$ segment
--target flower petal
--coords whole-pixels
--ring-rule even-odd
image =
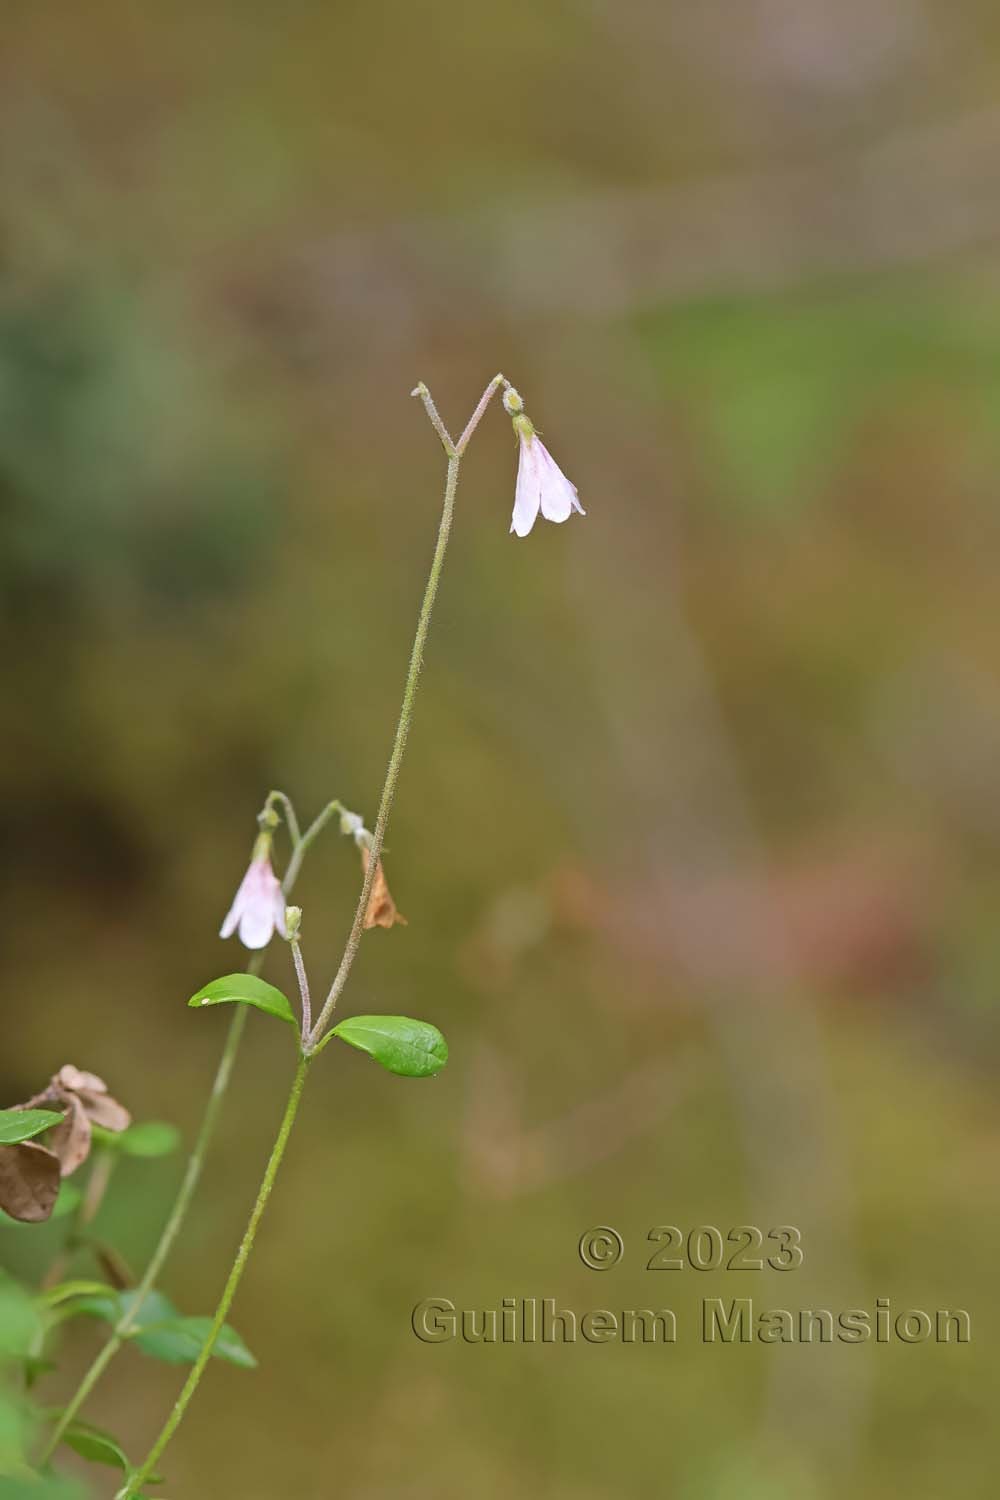
[[[228,913],[220,929],[220,937],[227,938],[231,936],[240,920],[246,902],[255,867],[251,864],[244,876],[238,888]]]
[[[239,925],[239,938],[245,947],[256,950],[266,947],[272,937],[274,928],[273,914],[270,910],[251,904],[242,913]]]
[[[220,937],[229,937],[238,927],[240,940],[247,948],[256,949],[265,947],[276,929],[285,936],[285,903],[281,885],[271,868],[270,859],[265,855],[252,861],[237,892],[229,912],[220,930]]]
[[[541,485],[535,446],[541,446],[537,438],[527,438],[519,433],[520,450],[515,499],[510,530],[520,538],[529,534],[537,517],[541,501]]]
[[[563,473],[544,445],[536,438],[539,454],[537,459],[541,478],[541,511],[545,519],[557,523],[566,521],[573,511],[584,514],[577,498],[577,490]]]

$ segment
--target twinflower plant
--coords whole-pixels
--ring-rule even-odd
[[[575,488],[551,458],[511,384],[500,374],[490,381],[459,438],[452,439],[425,384],[414,388],[444,449],[447,471],[435,546],[413,639],[396,728],[373,825],[338,799],[330,800],[303,833],[291,797],[275,789],[263,801],[248,865],[221,928],[221,938],[236,938],[251,955],[247,967],[201,984],[187,1003],[196,1010],[228,1007],[232,1014],[204,1115],[177,1194],[149,1263],[136,1282],[117,1256],[91,1234],[94,1217],[121,1152],[153,1158],[176,1146],[176,1131],[156,1121],[133,1124],[97,1076],[64,1066],[44,1092],[22,1107],[0,1112],[0,1182],[9,1206],[25,1224],[58,1215],[67,1190],[62,1179],[89,1155],[93,1161],[86,1189],[65,1208],[75,1226],[56,1262],[34,1292],[0,1276],[0,1305],[7,1298],[15,1309],[15,1339],[0,1339],[0,1373],[19,1370],[28,1389],[51,1368],[62,1324],[81,1315],[108,1325],[109,1332],[68,1403],[41,1413],[20,1397],[7,1409],[0,1393],[0,1435],[17,1427],[15,1439],[0,1448],[0,1472],[32,1480],[37,1500],[66,1493],[52,1468],[63,1448],[119,1470],[117,1500],[131,1500],[146,1493],[197,1392],[208,1361],[215,1356],[239,1367],[254,1364],[252,1353],[227,1321],[295,1127],[306,1083],[321,1053],[335,1040],[360,1050],[388,1072],[407,1078],[431,1078],[448,1063],[448,1044],[433,1021],[397,1015],[335,1016],[365,932],[405,925],[389,889],[381,855],[414,710],[432,614],[452,527],[461,465],[472,436],[500,388],[520,446],[512,532],[528,535],[539,513],[555,523],[583,513]],[[166,1262],[187,1218],[231,1080],[247,1016],[253,1010],[284,1024],[289,1041],[289,1090],[252,1210],[212,1314],[187,1316],[173,1306],[160,1286]],[[133,1463],[116,1437],[83,1421],[82,1409],[112,1360],[127,1347],[190,1368],[145,1458]],[[313,918],[289,900],[311,845],[329,826],[354,843],[361,860],[360,890],[339,963],[327,986],[317,989],[306,960],[303,942]],[[259,975],[265,954],[277,935],[287,945],[294,982],[289,993]],[[104,1277],[70,1277],[68,1262],[86,1256]],[[274,869],[278,838],[288,838],[283,874]]]

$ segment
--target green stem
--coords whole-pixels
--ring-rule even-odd
[[[74,1395],[62,1412],[49,1438],[40,1460],[44,1464],[52,1456],[69,1425],[75,1418],[131,1331],[147,1296],[154,1286],[184,1222],[200,1176],[222,1107],[243,1033],[248,1012],[244,1006],[236,1006],[202,1122],[174,1203],[152,1257],[124,1315],[85,1373]],[[259,956],[254,958],[248,968],[252,973],[261,967]]]
[[[343,805],[339,800],[335,799],[327,804],[295,845],[287,869],[283,885],[286,894],[290,893],[297,877],[303,860],[311,845],[334,815],[344,811]]]
[[[179,1425],[196,1390],[232,1303],[254,1244],[257,1230],[273,1188],[298,1111],[310,1060],[303,1055],[299,1062],[288,1097],[280,1127],[270,1155],[248,1223],[214,1315],[208,1335],[168,1418],[148,1455],[123,1492],[123,1500],[136,1494],[148,1478]]]
[[[151,1259],[131,1299],[127,1310],[86,1371],[75,1393],[61,1413],[46,1443],[41,1459],[43,1464],[51,1458],[70,1424],[76,1417],[134,1327],[146,1299],[156,1283],[184,1223],[198,1184],[229,1086],[248,1015],[246,1007],[235,1006],[205,1112],[178,1192]],[[304,836],[300,836],[297,822],[290,800],[282,793],[272,792],[269,798],[283,801],[290,833],[295,842],[283,883],[284,894],[290,894],[300,869],[305,851],[339,805],[333,802],[318,817]],[[262,952],[254,955],[247,965],[247,973],[259,974],[265,956]]]
[[[265,809],[270,809],[274,802],[280,803],[284,810],[286,823],[290,839],[293,846],[293,852],[298,849],[301,842],[301,835],[295,809],[289,797],[279,790],[271,790],[265,803]]]
[[[396,732],[383,787],[370,847],[370,855],[352,925],[339,967],[315,1026],[303,1042],[304,1050],[311,1054],[317,1048],[346,983],[362,937],[366,911],[382,848],[385,830],[397,787],[399,773],[410,727],[426,641],[451,529],[461,457],[453,448],[449,454],[444,499],[437,540],[416,629]]]
[[[176,1432],[195,1393],[240,1282],[296,1117],[309,1064],[350,972],[360,941],[368,900],[394,795],[411,720],[429,625],[451,529],[461,455],[439,429],[448,459],[445,493],[435,549],[419,615],[396,732],[385,777],[367,869],[351,929],[336,976],[319,1019],[310,1036],[302,1038],[302,1053],[278,1132],[248,1225],[215,1313],[208,1336],[169,1417],[144,1462],[121,1493],[122,1500],[131,1500],[147,1479]],[[493,379],[462,436],[462,451],[503,377]],[[414,392],[424,397],[429,416],[438,417],[425,385]],[[339,804],[331,803],[320,817],[329,817]],[[444,426],[437,417],[436,430]]]

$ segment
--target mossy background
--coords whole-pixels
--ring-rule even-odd
[[[171,1496],[582,1499],[670,1494],[684,1500],[806,1500],[994,1494],[1000,921],[1000,306],[995,199],[1000,18],[977,2],[540,0],[540,4],[92,3],[7,8],[0,71],[0,590],[4,637],[1,1099],[25,1098],[65,1060],[102,1073],[139,1116],[174,1118],[192,1139],[226,1022],[184,1009],[191,990],[240,961],[215,935],[247,856],[263,792],[286,787],[307,817],[332,795],[374,813],[439,506],[443,459],[410,388],[424,378],[456,430],[497,368],[512,378],[589,511],[586,520],[508,538],[516,448],[497,408],[472,446],[386,861],[408,928],[367,937],[345,1006],[425,1016],[446,1031],[453,1061],[433,1084],[400,1082],[347,1051],[323,1057],[234,1321],[262,1362],[255,1374],[214,1367],[166,1466]],[[292,1067],[285,1030],[254,1016],[207,1179],[166,1284],[185,1311],[210,1309],[251,1199]],[[683,1328],[675,1348],[421,1346],[409,1329],[412,1304],[432,1294],[472,1308],[543,1295],[575,1308],[673,1305]],[[767,1306],[967,1307],[970,1346],[704,1347],[695,1334],[699,1298],[740,1294]],[[648,1228],[796,1223],[807,1257],[796,1274],[645,1273]],[[345,939],[358,873],[349,848],[331,840],[310,861],[300,888],[307,955],[320,986]],[[178,1373],[124,1354],[89,1409],[139,1455],[177,1389]],[[153,1244],[181,1167],[127,1165],[100,1223],[137,1268]],[[575,1243],[595,1223],[620,1228],[626,1260],[603,1276],[583,1269]],[[36,1270],[58,1242],[58,1226],[2,1233],[3,1263]],[[73,1327],[52,1402],[96,1347],[89,1324]],[[274,953],[268,977],[290,982],[286,953]]]

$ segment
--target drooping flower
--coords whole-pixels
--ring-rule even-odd
[[[523,409],[522,397],[510,387],[504,394],[504,405],[510,415],[519,441],[519,462],[514,505],[510,530],[521,538],[530,533],[540,511],[545,519],[558,523],[564,522],[573,513],[586,514],[579,502],[577,489],[563,473],[541,440]]]
[[[251,861],[220,930],[220,937],[228,939],[238,927],[240,941],[249,949],[263,949],[269,942],[275,930],[285,937],[285,901],[280,882],[273,872],[270,859],[271,835],[267,830],[259,835]]]

